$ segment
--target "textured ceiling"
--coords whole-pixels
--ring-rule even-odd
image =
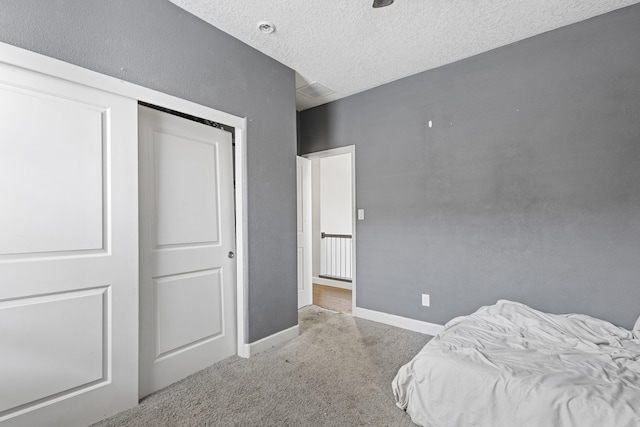
[[[370,0],[172,0],[175,4],[297,71],[296,82],[297,89],[311,82],[317,82],[335,91],[332,95],[314,98],[297,93],[296,102],[299,111],[369,89],[376,86],[468,57],[557,28],[636,3],[640,0],[401,0],[385,8],[373,9]],[[270,35],[257,30],[258,21],[268,20],[275,24],[277,30]]]

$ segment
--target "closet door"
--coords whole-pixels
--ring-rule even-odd
[[[0,63],[0,426],[78,426],[87,425],[137,404],[138,328],[137,106],[136,101]]]
[[[236,353],[235,292],[235,237],[231,133],[164,112],[141,106],[139,112],[141,237],[140,314],[140,398],[147,395]]]

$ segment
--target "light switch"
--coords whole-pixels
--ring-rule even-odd
[[[358,209],[357,212],[357,219],[359,220],[363,220],[365,219],[364,214],[365,216],[365,212],[364,209]]]
[[[422,294],[422,306],[430,306],[430,295],[428,294]]]

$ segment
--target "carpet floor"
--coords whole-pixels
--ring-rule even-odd
[[[330,311],[313,305],[299,310],[299,337],[248,359],[234,356],[190,376],[142,400],[138,406],[94,425],[98,427],[117,426],[358,426],[413,426],[408,415],[396,407],[390,384],[400,366],[409,361],[429,340],[430,336]]]

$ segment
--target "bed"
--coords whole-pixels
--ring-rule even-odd
[[[640,317],[633,332],[587,315],[570,314],[557,315],[541,312],[520,303],[502,300],[493,305],[481,308],[471,315],[458,317],[448,322],[441,333],[430,341],[410,362],[400,368],[392,384],[397,406],[407,411],[414,423],[428,427],[640,427]]]

